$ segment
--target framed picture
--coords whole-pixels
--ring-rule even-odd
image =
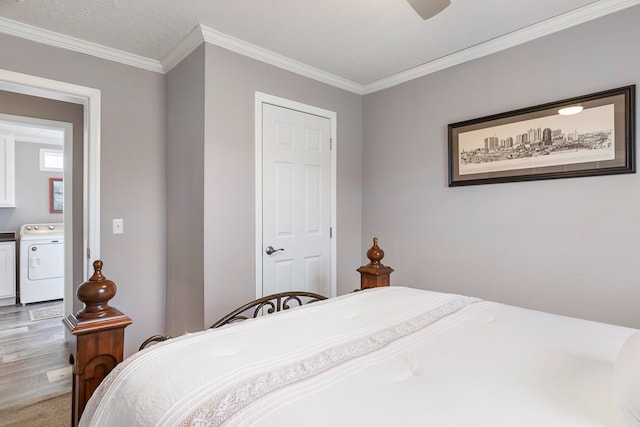
[[[448,125],[449,187],[492,183],[629,173],[635,173],[635,85],[601,92]]]
[[[63,213],[64,190],[63,183],[63,178],[55,178],[51,177],[53,178],[49,178],[49,194],[50,198],[49,202],[50,208],[50,213]]]

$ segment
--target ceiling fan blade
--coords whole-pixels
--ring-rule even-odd
[[[442,11],[448,6],[450,5],[450,0],[407,0],[408,2],[419,15],[425,20],[429,19]]]

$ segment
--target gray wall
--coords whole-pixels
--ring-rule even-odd
[[[205,323],[209,324],[235,307],[255,297],[254,243],[255,239],[255,190],[254,158],[255,142],[255,90],[329,110],[337,113],[337,259],[338,293],[344,293],[360,286],[356,271],[360,259],[362,144],[362,97],[242,56],[207,43],[206,47],[205,176],[205,263],[213,274],[205,274]]]
[[[253,243],[254,235],[253,153],[254,141],[254,91],[258,90],[338,112],[338,285],[340,294],[357,287],[358,279],[355,269],[360,263],[360,243],[362,147],[362,98],[358,96],[212,46],[202,46],[187,61],[165,76],[76,53],[49,47],[0,34],[3,51],[0,68],[100,89],[102,94],[101,165],[101,212],[102,258],[105,263],[104,274],[118,285],[118,293],[111,304],[133,317],[135,323],[127,329],[125,350],[129,355],[145,337],[168,330],[174,333],[197,329],[254,295]],[[125,235],[111,235],[112,218],[124,218]],[[165,251],[165,236],[172,241],[171,250]],[[197,79],[206,70],[204,85]],[[204,67],[198,57],[207,54]],[[171,279],[169,287],[165,286],[167,274]],[[165,196],[169,205],[165,215]],[[202,100],[202,86],[207,99]]]
[[[255,266],[254,257],[255,223],[254,126],[255,90],[337,112],[338,117],[337,154],[338,261],[337,270],[339,293],[345,293],[359,286],[359,279],[355,270],[360,264],[362,144],[362,97],[300,76],[206,43],[190,55],[186,66],[168,74],[168,111],[174,111],[181,103],[183,94],[172,85],[191,91],[200,87],[199,73],[184,68],[194,66],[204,51],[204,136],[202,147],[196,144],[197,132],[191,129],[186,138],[195,151],[187,157],[168,154],[168,187],[173,192],[190,191],[188,179],[171,173],[171,169],[182,170],[189,167],[188,175],[198,174],[204,160],[203,187],[196,183],[193,197],[189,199],[193,209],[203,208],[204,215],[201,222],[185,209],[179,208],[183,216],[168,216],[168,247],[172,247],[174,239],[186,249],[167,259],[175,272],[181,269],[177,264],[192,266],[201,263],[199,271],[190,273],[195,281],[189,284],[168,282],[169,295],[182,305],[182,311],[191,306],[194,313],[177,319],[169,318],[170,332],[201,329],[236,307],[255,297]],[[186,125],[186,119],[175,131],[170,121],[168,135],[180,136]],[[190,301],[176,294],[187,285]],[[202,306],[205,319],[193,324],[193,315],[199,315]],[[199,118],[201,113],[197,105],[188,109]],[[197,229],[185,222],[197,220]],[[194,287],[199,287],[205,293],[202,297]],[[202,149],[204,154],[203,160],[197,159]],[[202,196],[202,206],[195,198]],[[173,204],[169,195],[169,212]],[[169,146],[179,144],[169,140]],[[178,80],[192,78],[187,82]]]
[[[48,172],[40,171],[40,156],[39,152],[41,148],[57,150],[62,150],[62,146],[57,146],[16,141],[15,148],[15,177],[16,207],[13,214],[6,223],[0,221],[0,227],[15,231],[18,237],[21,225],[28,223],[59,223],[63,221],[61,213],[50,213],[49,204],[49,178],[62,178],[62,172]]]
[[[53,214],[49,212],[49,177],[62,177],[62,172],[41,172],[39,168],[39,148],[59,149],[63,147],[15,141],[15,178],[16,208],[0,209],[0,228],[4,231],[15,231],[18,238],[21,225],[28,223],[62,222],[62,214]]]
[[[360,264],[362,159],[362,97],[286,71],[206,43],[205,156],[205,209],[204,213],[205,271],[205,324],[209,325],[232,309],[255,297],[255,190],[255,155],[255,90],[336,112],[337,116],[337,277],[338,293],[345,293],[359,287],[359,279],[355,270]]]
[[[252,298],[254,290],[254,94],[256,90],[338,112],[338,290],[343,294],[358,286],[356,269],[375,234],[388,255],[385,262],[396,268],[392,283],[470,294],[515,304],[640,327],[636,306],[640,290],[633,282],[640,272],[634,251],[638,235],[634,222],[639,213],[638,175],[629,175],[494,185],[447,189],[446,124],[637,82],[640,61],[634,53],[639,36],[640,7],[635,8],[374,94],[361,97],[210,45],[203,46],[166,76],[0,34],[0,68],[100,89],[102,93],[101,224],[104,273],[119,285],[113,305],[132,316],[135,323],[127,329],[126,353],[131,354],[143,338],[169,328],[173,333],[201,327],[238,304]],[[125,235],[111,235],[111,219],[124,218]],[[171,249],[165,251],[165,235]]]
[[[204,60],[205,50],[203,44],[167,74],[167,261],[167,332],[173,335],[202,329],[204,314],[204,274],[211,274],[208,267],[204,262],[204,148],[205,71]]]
[[[42,45],[14,37],[0,34],[1,57],[0,68],[8,70],[100,89],[101,95],[101,256],[104,261],[104,274],[118,285],[118,292],[111,304],[132,316],[134,323],[127,328],[125,352],[130,355],[143,339],[164,329],[165,319],[165,79],[163,75],[77,53]],[[111,235],[111,222],[112,218],[124,218],[124,235]]]
[[[74,130],[72,144],[73,150],[73,170],[74,176],[82,176],[83,166],[83,109],[81,105],[55,100],[41,98],[12,92],[0,91],[0,113],[16,116],[36,118],[71,123]],[[23,199],[29,192],[29,185],[24,182],[33,178],[25,175],[20,168],[19,149],[20,143],[16,143],[16,201],[17,207],[13,209],[0,209],[0,220],[4,227],[14,229],[18,235],[19,228],[22,223],[44,221],[44,212],[38,210],[32,211],[29,206],[29,199]],[[82,214],[82,179],[76,179],[73,183],[73,205],[72,220],[73,256],[74,260],[72,278],[73,282],[81,283],[83,279],[83,265],[84,259],[82,240],[83,221]],[[62,216],[58,214],[48,214],[51,221],[62,222]],[[75,308],[80,309],[80,301],[75,301]],[[19,270],[17,283],[19,289]]]
[[[636,303],[640,298],[638,253],[640,205],[640,175],[635,174],[447,188],[447,124],[636,83],[640,77],[640,58],[635,54],[640,36],[640,6],[619,13],[364,97],[363,247],[370,246],[370,236],[377,235],[387,255],[384,262],[396,269],[391,283],[441,291],[462,293],[521,306],[640,328],[640,314]]]

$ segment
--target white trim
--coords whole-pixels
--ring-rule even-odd
[[[347,91],[361,95],[373,93],[469,61],[492,54],[588,21],[640,4],[640,0],[598,0],[588,5],[488,41],[431,61],[397,74],[366,84],[360,84],[324,71],[218,31],[201,25],[196,27],[173,49],[160,61],[133,54],[15,21],[0,16],[0,32],[47,45],[63,48],[159,73],[166,73],[176,65],[204,41],[280,68]]]
[[[640,4],[640,0],[612,0],[606,1],[602,0],[527,27],[460,51],[437,59],[389,77],[364,85],[363,94],[369,94],[451,67],[498,52],[595,19]]]
[[[100,182],[101,160],[100,156],[101,144],[101,93],[98,89],[93,94],[87,98],[84,110],[84,173],[83,177],[84,199],[83,208],[84,228],[83,232],[84,238],[84,255],[90,248],[90,255],[86,259],[84,266],[84,280],[88,280],[93,272],[93,262],[101,258],[100,211]]]
[[[53,128],[46,126],[40,126],[33,124],[22,125],[15,122],[0,119],[0,131],[14,134],[16,142],[27,143],[31,143],[63,147],[64,139],[64,131],[61,129]],[[33,134],[31,131],[38,128],[47,131],[55,132],[55,134],[49,134],[45,135],[39,134]]]
[[[77,38],[8,19],[0,16],[0,32],[6,34],[18,37],[47,45],[61,48],[128,65],[147,70],[159,73],[163,73],[164,71],[159,61],[148,58]]]
[[[0,69],[0,90],[5,90],[47,98],[67,101],[84,105],[85,116],[83,133],[84,137],[84,162],[83,185],[84,190],[83,199],[83,252],[86,253],[87,249],[91,247],[91,257],[84,265],[84,276],[81,281],[87,280],[90,271],[89,267],[95,260],[100,258],[100,121],[101,114],[100,90],[96,89],[9,71]],[[65,315],[72,313],[73,293],[73,284],[65,283]],[[72,241],[72,231],[70,227],[65,227],[65,241]],[[65,221],[71,221],[71,209],[65,209]],[[67,274],[70,265],[65,265],[65,277],[73,278],[71,274]],[[78,281],[80,277],[72,279]]]
[[[46,137],[35,136],[27,135],[16,135],[16,142],[26,143],[47,145],[56,146],[62,147],[64,143],[62,139]]]
[[[337,184],[337,113],[327,110],[279,97],[256,91],[255,96],[255,227],[255,280],[256,298],[263,296],[262,281],[263,268],[262,263],[262,252],[263,248],[262,235],[262,200],[263,196],[262,189],[262,108],[263,104],[268,104],[312,114],[329,119],[331,124],[331,135],[333,146],[331,153],[331,212],[330,225],[333,231],[333,236],[331,240],[331,263],[330,292],[332,297],[337,295]]]
[[[73,206],[73,191],[64,191],[63,198],[64,249],[65,262],[64,273],[64,313],[67,315],[73,312],[74,292],[74,283],[78,278],[73,277],[73,251],[74,247],[73,242],[73,209],[70,208]],[[66,154],[65,165],[63,172],[64,185],[70,190],[73,188],[74,177],[77,177],[77,170],[74,174],[73,167],[73,123],[58,123],[64,128],[64,134],[63,153]]]
[[[213,44],[226,49],[257,60],[277,67],[330,85],[351,92],[362,95],[364,87],[363,85],[332,74],[279,54],[260,47],[201,25],[202,32],[205,42]]]
[[[255,111],[254,115],[255,123],[255,131],[254,129],[255,139],[254,171],[255,179],[255,200],[254,204],[255,214],[255,240],[254,238],[255,250],[254,256],[255,264],[255,293],[256,299],[261,297],[263,293],[262,279],[263,275],[262,244],[263,228],[262,199],[262,181],[263,169],[262,164],[263,152],[262,147],[263,143],[262,130],[263,125],[262,114],[262,107],[265,101],[262,93],[256,91],[255,98]]]

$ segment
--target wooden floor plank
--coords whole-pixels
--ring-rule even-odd
[[[71,375],[57,375],[69,366],[69,346],[66,342],[62,317],[33,321],[29,317],[29,311],[40,308],[47,308],[62,305],[62,301],[0,307],[0,410],[26,401],[30,401],[71,390]],[[49,382],[50,377],[55,380]]]

